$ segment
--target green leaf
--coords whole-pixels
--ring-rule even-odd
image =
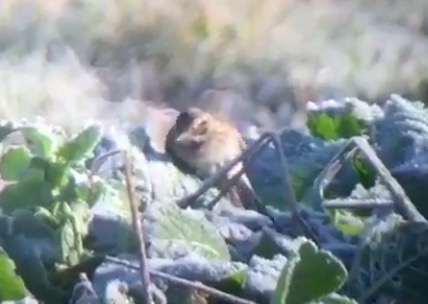
[[[66,221],[59,229],[57,233],[58,240],[60,245],[61,258],[61,262],[65,263],[69,265],[76,265],[79,261],[79,246],[78,241],[76,241],[79,236],[76,235],[71,221]]]
[[[42,299],[46,303],[65,303],[69,297],[69,293],[59,288],[52,285],[49,280],[49,274],[44,264],[44,258],[43,249],[31,242],[28,241],[32,239],[26,237],[22,234],[12,235],[5,244],[5,249],[13,259],[16,265],[16,270],[24,281],[26,286],[36,298]]]
[[[63,186],[67,183],[68,179],[68,172],[69,166],[66,164],[52,161],[48,159],[39,157],[32,157],[31,163],[29,167],[25,173],[25,179],[37,179],[42,180],[51,184],[54,188]]]
[[[13,218],[13,228],[15,233],[22,233],[27,236],[34,237],[42,237],[53,236],[53,229],[56,223],[51,221],[51,219],[42,217],[35,212],[34,208],[21,208],[13,211],[11,214]]]
[[[9,257],[5,251],[0,246],[0,301],[9,301],[20,300],[24,298],[28,293],[24,283],[21,277],[16,274],[15,269],[15,265],[13,261]]]
[[[76,136],[59,148],[58,156],[68,163],[74,163],[83,161],[85,158],[89,157],[95,147],[101,139],[101,128],[95,125],[87,128],[82,131]]]
[[[46,176],[46,162],[45,160],[38,157],[32,157],[31,161],[28,168],[24,171],[20,177],[19,182],[46,182],[45,178]]]
[[[18,128],[28,142],[31,148],[32,153],[38,156],[42,157],[46,157],[48,158],[53,156],[58,144],[58,137],[53,133],[51,129],[46,126],[36,126],[38,127],[30,126],[26,126]]]
[[[362,120],[358,119],[358,117],[353,114],[351,110],[349,110],[342,113],[329,113],[322,111],[309,111],[308,116],[308,127],[313,135],[317,137],[321,138],[325,140],[334,140],[342,138],[349,138],[353,136],[365,134],[366,128]]]
[[[58,223],[56,219],[49,210],[40,206],[36,206],[34,209],[34,215],[37,219],[41,220],[50,225],[57,225]]]
[[[76,229],[76,230],[80,236],[85,236],[88,232],[88,228],[90,216],[90,210],[88,206],[89,205],[85,202],[81,200],[77,200],[77,201],[72,202],[69,204],[72,214],[73,220],[75,221]]]
[[[6,213],[19,208],[38,206],[48,206],[52,199],[52,191],[53,189],[51,184],[43,181],[31,180],[21,182],[14,184],[6,186],[0,193],[0,205]]]
[[[355,215],[348,211],[344,210],[333,210],[331,214],[332,214],[333,222],[336,228],[337,228],[342,232],[347,235],[354,236],[359,235],[363,231],[365,226],[365,222],[362,218]]]
[[[289,260],[281,272],[272,300],[271,304],[303,304],[312,301],[314,301],[335,291],[342,287],[347,277],[347,271],[342,262],[329,252],[324,250],[318,250],[317,246],[311,241],[307,240],[301,244],[297,254]]]
[[[205,283],[213,287],[214,288],[230,294],[238,294],[244,290],[245,286],[248,278],[246,269],[237,269],[234,271],[231,270],[235,267],[231,267],[230,273],[222,278],[218,278],[218,280],[214,280],[202,281]]]
[[[81,182],[76,185],[76,189],[78,198],[87,203],[91,207],[102,198],[107,190],[106,186],[105,188],[105,183],[100,179],[96,180],[93,180],[91,184],[89,181]]]
[[[326,113],[322,112],[323,113],[310,113],[308,116],[308,126],[312,134],[325,140],[329,140],[336,139],[340,137],[337,131],[337,124],[334,119]]]
[[[69,166],[66,164],[58,162],[55,162],[47,161],[46,166],[46,181],[47,181],[54,185],[54,187],[60,187],[66,185],[69,179]]]
[[[227,245],[224,240],[213,225],[204,218],[198,218],[186,210],[182,210],[175,204],[151,204],[147,210],[153,222],[148,225],[150,240],[157,253],[163,257],[169,258],[174,256],[174,250],[181,249],[190,252],[195,252],[208,259],[230,261],[230,255]]]
[[[60,245],[60,249],[62,260],[60,261],[69,265],[76,265],[79,261],[80,257],[83,253],[82,236],[80,229],[79,224],[82,224],[82,220],[78,217],[81,216],[81,212],[77,206],[73,211],[70,205],[64,202],[59,202],[55,204],[52,212],[53,216],[62,224],[59,228],[56,233],[58,241]]]
[[[364,188],[368,189],[372,188],[375,184],[377,175],[375,170],[370,166],[363,162],[363,161],[359,155],[357,155],[352,158],[352,163],[355,171],[361,184],[365,187]]]
[[[31,153],[27,148],[23,147],[11,147],[3,154],[0,160],[0,174],[4,180],[11,181],[18,180],[21,175],[28,167],[31,161]]]

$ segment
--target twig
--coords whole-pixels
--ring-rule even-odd
[[[259,139],[247,148],[239,155],[213,175],[204,181],[201,187],[193,194],[187,197],[178,204],[182,207],[186,207],[190,205],[201,195],[216,184],[219,183],[236,164],[244,159],[250,159],[258,153],[270,143],[273,142],[280,162],[284,172],[282,175],[283,191],[284,198],[290,205],[293,221],[299,223],[303,230],[317,243],[317,238],[313,232],[300,215],[298,208],[298,203],[294,195],[294,189],[292,188],[286,163],[285,155],[278,135],[273,132],[266,132],[261,135]],[[218,200],[222,197],[219,196],[214,199]]]
[[[414,221],[426,221],[426,220],[413,205],[399,183],[394,178],[379,158],[373,149],[365,138],[358,136],[348,140],[316,178],[311,195],[310,199],[319,202],[321,201],[322,205],[325,206],[324,193],[325,190],[342,167],[344,166],[345,162],[355,155],[359,151],[375,170],[381,181],[387,188],[390,192],[394,200],[394,205],[405,218]]]
[[[365,200],[353,199],[337,199],[333,200],[327,200],[323,202],[323,207],[329,209],[367,209],[386,208],[390,208],[394,206],[394,202],[390,200],[381,200],[383,201],[372,199]]]
[[[353,139],[356,145],[357,145],[361,152],[371,164],[373,166],[379,177],[385,184],[385,185],[391,193],[394,199],[396,207],[406,218],[412,221],[419,222],[426,222],[426,219],[424,217],[416,208],[412,203],[399,183],[395,179],[379,158],[375,152],[365,138],[361,137],[357,137]]]
[[[92,163],[90,167],[90,171],[91,175],[96,174],[100,171],[99,170],[105,162],[107,158],[123,152],[123,150],[119,149],[114,149],[98,156],[99,157],[94,158]]]
[[[291,210],[292,218],[292,222],[299,224],[310,238],[319,246],[320,245],[319,241],[317,237],[305,220],[301,217],[297,199],[296,199],[290,178],[290,173],[288,169],[287,163],[284,151],[278,134],[273,132],[268,133],[272,139],[274,145],[277,153],[277,156],[280,162],[283,172],[281,176],[283,187],[283,195],[285,200],[289,205]]]
[[[213,296],[235,304],[256,304],[256,302],[251,301],[240,298],[226,293],[208,286],[207,286],[200,282],[193,282],[179,277],[154,270],[149,270],[151,275],[175,284],[198,290],[205,292]],[[106,256],[106,260],[118,264],[137,270],[140,268],[127,261],[116,258],[110,256]]]
[[[150,304],[154,303],[150,290],[150,284],[151,284],[147,265],[147,261],[143,231],[140,219],[136,200],[135,199],[135,194],[133,182],[132,178],[131,161],[130,162],[129,152],[124,152],[124,158],[125,174],[127,193],[129,202],[131,210],[132,218],[133,229],[137,236],[139,245],[139,257],[140,269],[139,267],[143,288],[143,292],[146,304]]]
[[[207,207],[210,211],[224,195],[235,185],[238,180],[245,172],[245,168],[243,165],[238,172],[222,186],[220,191],[215,198],[208,203]],[[253,208],[257,211],[268,216],[269,216],[269,212],[268,212],[266,207],[257,196],[257,194],[255,194],[255,201],[253,205]]]

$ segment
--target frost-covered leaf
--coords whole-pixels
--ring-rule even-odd
[[[58,153],[61,158],[68,163],[73,163],[82,161],[86,158],[90,156],[93,150],[98,143],[101,139],[101,129],[98,125],[93,125],[83,130],[74,137],[61,146]]]
[[[172,274],[193,281],[198,281],[217,286],[218,287],[222,286],[222,290],[226,289],[235,291],[242,290],[246,282],[247,276],[246,272],[247,267],[244,263],[225,261],[215,261],[193,255],[188,257],[180,258],[167,265],[158,268],[163,272]]]
[[[294,130],[286,130],[281,135],[281,139],[289,168],[292,184],[297,199],[304,202],[306,193],[312,188],[314,180],[329,162],[347,140],[339,140],[326,142],[318,138],[313,137]],[[281,165],[279,161],[274,147],[269,146],[247,164],[247,171],[253,185],[261,199],[267,204],[271,205],[278,209],[283,210],[287,208],[287,202],[284,203],[282,178],[284,173]],[[345,180],[341,180],[345,184],[350,181]]]
[[[57,147],[58,143],[58,138],[52,131],[48,126],[40,125],[35,126],[24,126],[19,128],[19,130],[27,141],[33,154],[34,154],[40,157],[51,157],[55,151]]]
[[[323,297],[316,301],[312,301],[306,304],[358,304],[356,301],[350,298],[343,295],[335,294],[337,293],[333,293]]]
[[[364,219],[345,210],[332,210],[331,213],[333,222],[336,228],[345,234],[353,236],[358,235],[362,232],[365,227]]]
[[[297,254],[289,260],[282,271],[275,290],[271,303],[274,304],[298,304],[305,303],[316,300],[333,292],[341,288],[345,281],[347,276],[347,270],[340,260],[331,253],[324,250],[319,250],[315,244],[311,241],[306,241],[301,244]]]
[[[400,96],[391,94],[391,98],[385,103],[384,108],[385,116],[375,121],[374,135],[373,139],[378,147],[378,152],[379,156],[386,166],[388,168],[404,163],[418,154],[422,152],[424,153],[428,152],[428,118],[423,107]]]
[[[24,283],[20,276],[16,274],[15,269],[15,265],[13,261],[9,257],[7,253],[0,247],[0,301],[15,300],[19,300],[24,298],[28,293]]]
[[[25,147],[11,147],[1,156],[0,163],[0,174],[4,180],[11,181],[18,180],[22,173],[27,169],[31,162],[31,154],[29,150]]]
[[[176,250],[189,253],[193,252],[208,259],[219,260],[230,260],[230,256],[228,248],[225,242],[215,227],[202,216],[197,217],[194,212],[187,210],[181,210],[176,204],[152,204],[146,212],[152,221],[148,226],[150,240],[154,250],[164,257],[174,257]]]
[[[426,285],[428,278],[428,224],[423,222],[405,222],[399,215],[392,214],[385,219],[379,222],[364,239],[359,257],[351,271],[350,280],[347,284],[348,294],[358,300],[359,303],[389,303],[394,300],[398,303],[424,303],[428,297],[428,292]]]

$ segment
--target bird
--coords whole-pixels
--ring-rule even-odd
[[[175,122],[167,134],[165,142],[165,150],[170,156],[174,164],[187,173],[194,174],[203,180],[215,174],[221,168],[242,153],[246,147],[246,143],[240,133],[234,125],[211,114],[197,107],[192,107],[180,112],[176,118]],[[258,199],[249,179],[244,171],[234,186],[230,188],[229,193],[230,200],[233,205],[247,209],[254,209],[254,205]],[[221,181],[220,188],[225,187],[235,174],[244,167],[242,160],[235,165],[228,173],[226,178]]]

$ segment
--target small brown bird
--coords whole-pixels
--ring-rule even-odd
[[[192,107],[187,110],[180,113],[177,117],[175,123],[167,134],[165,146],[166,150],[170,155],[176,165],[189,173],[193,173],[202,179],[208,178],[214,174],[223,166],[242,153],[246,146],[245,142],[241,135],[235,127],[225,121],[219,120],[212,115],[196,107]],[[231,201],[234,205],[250,209],[257,202],[257,198],[248,178],[244,173],[238,180],[235,186],[231,188],[229,193]],[[229,173],[226,179],[221,183],[220,188],[225,186],[230,179],[242,168],[243,165],[240,161]]]

